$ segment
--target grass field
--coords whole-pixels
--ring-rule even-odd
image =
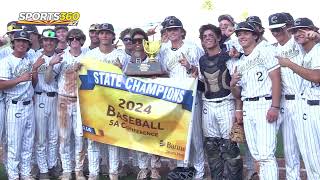
[[[278,136],[278,141],[277,146],[276,155],[278,158],[282,158],[284,157],[283,148],[283,144],[281,131],[279,131]],[[4,168],[2,164],[0,164],[0,180],[7,180],[7,177],[5,176],[5,172]],[[134,176],[131,176],[127,177],[121,178],[121,180],[134,180],[137,178]],[[100,180],[106,180],[109,178],[106,178],[102,176],[101,175]],[[243,155],[243,146],[240,146],[241,152]]]

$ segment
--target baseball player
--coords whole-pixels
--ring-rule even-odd
[[[149,173],[150,172],[148,168],[150,162],[151,160],[151,176],[150,174],[151,179],[161,179],[161,177],[157,169],[161,167],[160,157],[156,155],[153,155],[137,151],[138,165],[140,170],[137,176],[137,179],[142,180],[147,178]],[[128,63],[148,63],[149,61],[147,55],[144,50],[143,44],[143,40],[144,40],[148,41],[148,37],[146,33],[141,29],[140,28],[136,28],[131,30],[130,34],[130,38],[132,41],[132,47],[133,45],[131,56],[131,61]]]
[[[264,35],[265,29],[262,25],[262,23],[261,19],[257,16],[249,16],[248,18],[247,16],[246,22],[250,23],[255,27],[256,31],[260,33],[258,44],[262,43],[264,45],[268,45],[267,40],[263,35]]]
[[[182,40],[185,34],[182,23],[178,18],[173,17],[165,23],[164,28],[167,32],[170,44],[161,48],[159,56],[160,61],[169,73],[170,78],[174,78],[183,79],[193,77],[192,74],[196,72],[197,70],[199,58],[203,55],[203,51],[197,46],[191,43],[186,43]],[[194,114],[191,145],[191,150],[194,154],[193,159],[193,164],[196,170],[194,178],[198,179],[202,179],[204,175],[204,156],[202,139],[201,124],[201,120],[200,118],[201,114],[199,97],[196,97],[196,105]],[[177,162],[178,167],[169,173],[167,179],[174,179],[178,176],[183,176],[192,172],[182,160]]]
[[[6,116],[7,144],[8,148],[7,171],[10,180],[13,179],[19,179],[19,165],[20,167],[20,174],[22,179],[33,179],[31,176],[31,159],[34,140],[34,113],[32,96],[34,92],[33,86],[35,86],[37,82],[37,69],[43,64],[43,60],[39,59],[34,63],[27,54],[27,52],[31,46],[30,36],[27,32],[22,30],[23,31],[16,31],[13,36],[12,44],[13,50],[12,54],[3,59],[0,65],[0,90],[3,90],[6,95]]]
[[[86,56],[94,58],[102,61],[102,62],[115,64],[120,67],[125,67],[126,61],[126,55],[123,51],[115,49],[113,43],[115,39],[115,35],[113,25],[108,23],[100,24],[98,31],[98,35],[100,43],[99,47],[96,48],[88,52]],[[88,150],[89,172],[90,172],[89,176],[89,180],[97,180],[99,172],[100,157],[101,151],[108,148],[109,164],[109,178],[112,180],[118,180],[119,156],[119,148],[115,146],[102,144],[88,139]]]
[[[39,38],[40,40],[41,36],[38,31],[37,27],[34,25],[25,25],[23,29],[23,30],[27,31],[30,35],[31,42],[32,44],[31,49],[35,51],[36,52],[41,48],[40,45],[40,43]]]
[[[11,47],[11,43],[13,39],[13,36],[14,32],[18,31],[23,30],[22,26],[16,23],[18,22],[15,21],[11,21],[13,22],[9,22],[7,26],[7,35],[9,36],[10,42],[8,43],[9,45],[0,49],[0,59],[2,59],[12,54],[13,50]],[[34,50],[30,48],[27,53],[27,55],[31,58],[35,56],[35,52]]]
[[[293,126],[299,147],[306,168],[308,179],[312,180],[316,180],[320,179],[320,159],[318,153],[320,146],[320,112],[320,62],[319,58],[320,50],[320,45],[314,40],[308,37],[308,31],[318,31],[318,29],[309,18],[299,18],[294,21],[294,26],[288,29],[293,35],[296,42],[301,45],[306,53],[304,57],[301,65],[297,64],[290,58],[277,56],[280,65],[288,68],[303,78],[302,86],[301,86],[299,94],[303,94],[301,99],[300,97],[294,110],[296,111],[295,116],[293,119]]]
[[[63,25],[58,25],[56,26],[55,26],[54,30],[55,30],[58,41],[58,44],[56,48],[56,52],[59,53],[60,53],[65,50],[69,47],[67,41],[67,36],[69,28],[67,26]]]
[[[281,90],[280,77],[280,69],[277,60],[274,56],[274,49],[267,46],[257,46],[260,33],[256,31],[255,27],[249,23],[245,22],[239,23],[235,32],[244,51],[244,53],[239,60],[235,62],[235,67],[230,84],[234,97],[243,100],[243,119],[246,138],[250,152],[259,165],[260,169],[260,178],[264,180],[278,180],[278,172],[276,159],[274,155],[276,147],[276,135],[279,124],[277,120],[279,115]]]
[[[62,180],[68,180],[72,178],[71,173],[74,170],[76,175],[76,179],[83,180],[85,179],[83,172],[83,164],[84,158],[82,125],[81,118],[78,117],[77,110],[77,86],[76,82],[77,78],[77,72],[80,68],[80,59],[85,55],[81,50],[86,38],[83,32],[79,29],[71,29],[67,35],[67,41],[70,47],[70,49],[64,51],[64,53],[59,53],[52,58],[47,69],[45,77],[47,83],[51,83],[56,74],[58,74],[57,78],[58,84],[58,105],[57,109],[60,149],[60,155],[62,163],[63,173],[61,177]],[[74,134],[75,140],[75,169],[73,170],[70,140],[72,134]]]
[[[281,67],[282,98],[281,103],[281,109],[280,116],[282,123],[282,130],[284,146],[284,150],[286,163],[286,179],[291,180],[295,180],[300,179],[300,154],[297,142],[296,136],[296,132],[294,131],[293,124],[296,112],[297,95],[299,94],[302,81],[301,77],[290,69],[285,67]],[[281,57],[288,58],[294,63],[301,66],[304,54],[304,51],[300,45],[291,37],[291,33],[286,30],[292,26],[288,20],[287,16],[283,13],[277,13],[269,16],[269,28],[272,34],[278,42],[273,45],[275,46],[276,54]]]
[[[132,165],[135,167],[139,166],[138,165],[138,159],[137,154],[134,150],[130,150],[125,148],[120,148],[120,153],[121,167],[119,171],[119,175],[121,176],[125,176],[127,175],[129,171],[133,170],[134,168],[131,169],[129,165],[129,155],[132,159]],[[126,59],[129,60],[131,59],[131,55],[133,48],[132,39],[130,35],[130,33],[132,29],[131,28],[127,28],[122,31],[121,31],[119,39],[121,40],[124,45],[124,49],[123,50],[126,55]]]
[[[83,48],[82,51],[84,52],[88,52],[88,51],[93,49],[99,46],[98,31],[97,32],[99,25],[100,24],[91,24],[89,28],[89,33],[90,43],[89,47]]]
[[[58,40],[57,39],[55,31],[52,29],[44,29],[40,39],[44,50],[40,50],[35,58],[43,58],[45,62],[39,69],[38,76],[38,83],[35,89],[35,94],[34,98],[35,102],[35,117],[36,127],[35,148],[36,158],[38,166],[40,170],[40,179],[49,179],[49,175],[48,172],[50,168],[51,172],[57,165],[58,140],[57,117],[57,97],[58,83],[55,79],[49,83],[45,83],[45,73],[48,66],[52,58],[56,56],[55,49]]]
[[[205,91],[202,96],[203,102],[203,120],[202,125],[205,142],[204,146],[208,157],[208,161],[211,172],[211,178],[217,180],[221,179],[238,180],[242,180],[242,170],[243,172],[242,161],[240,158],[240,150],[236,142],[229,140],[230,131],[233,123],[235,110],[235,102],[229,86],[231,78],[229,73],[232,69],[232,61],[228,53],[220,50],[219,41],[221,37],[221,30],[217,27],[211,24],[201,26],[200,30],[200,38],[202,43],[206,50],[206,54],[201,57],[199,61],[199,68],[205,84]],[[242,123],[242,119],[239,119],[238,123]]]
[[[131,53],[133,48],[132,41],[131,36],[130,38],[130,33],[132,29],[131,28],[127,28],[120,33],[120,37],[119,37],[122,41],[125,47],[124,47],[125,49],[124,50],[128,57],[126,58],[131,58]]]

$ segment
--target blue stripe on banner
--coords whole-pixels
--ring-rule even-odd
[[[93,128],[83,125],[83,131],[96,135],[96,133],[94,129],[95,128]]]
[[[81,82],[80,90],[93,90],[96,85],[118,89],[130,92],[136,94],[140,94],[160,99],[170,102],[174,103],[181,104],[184,109],[191,111],[193,102],[192,90],[188,90],[169,86],[162,85],[154,83],[147,83],[133,77],[129,77],[119,74],[112,73],[108,72],[96,71],[88,70],[86,75],[79,75]]]

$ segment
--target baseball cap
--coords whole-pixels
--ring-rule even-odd
[[[114,33],[112,34],[116,34],[114,32],[114,28],[112,24],[106,23],[102,23],[104,24],[100,24],[98,30],[99,31],[108,31]]]
[[[307,28],[311,29],[315,31],[318,31],[319,29],[319,28],[315,26],[311,20],[307,18],[299,18],[295,20],[293,26],[290,28],[288,28],[288,31],[299,28]]]
[[[240,31],[245,31],[256,32],[255,29],[254,25],[253,25],[250,23],[245,21],[243,22],[238,23],[236,27],[235,32],[236,33]]]
[[[97,31],[99,27],[99,24],[91,24],[89,28],[89,31]]]
[[[288,21],[288,17],[283,13],[278,13],[270,15],[268,19],[269,23],[269,29],[273,29],[278,28],[285,26]]]
[[[287,23],[292,25],[294,22],[294,20],[291,14],[286,12],[283,12],[283,13],[287,18]]]
[[[7,26],[7,33],[9,33],[22,30],[23,29],[21,25],[17,24],[17,21],[12,21],[8,23]]]
[[[45,29],[42,31],[41,38],[42,39],[46,38],[51,39],[57,39],[56,34],[56,32],[52,29]]]
[[[176,18],[175,16],[168,16],[163,20],[164,21],[160,24],[164,27],[167,22],[171,19]]]
[[[235,23],[234,19],[231,15],[227,14],[222,14],[224,15],[220,15],[218,18],[218,22],[223,21],[221,20],[226,20],[230,22],[234,25],[235,25]]]
[[[261,19],[257,16],[249,16],[248,18],[247,16],[246,22],[253,23],[260,25],[262,28],[262,23]]]
[[[34,25],[25,25],[25,28],[24,26],[23,30],[29,32],[27,33],[32,33],[39,34],[37,27]]]
[[[13,35],[13,40],[25,40],[31,42],[29,33],[27,31],[21,30],[19,31],[15,31]]]
[[[60,29],[65,29],[67,32],[69,29],[67,25],[56,25],[54,29],[56,31],[58,31]]]
[[[183,28],[183,24],[182,23],[179,19],[174,17],[174,18],[169,19],[167,22],[168,23],[165,23],[164,29],[177,28]]]

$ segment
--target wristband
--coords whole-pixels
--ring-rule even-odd
[[[234,110],[237,112],[242,112],[244,110],[238,109]]]
[[[280,107],[271,105],[271,107],[276,109],[280,109]]]

